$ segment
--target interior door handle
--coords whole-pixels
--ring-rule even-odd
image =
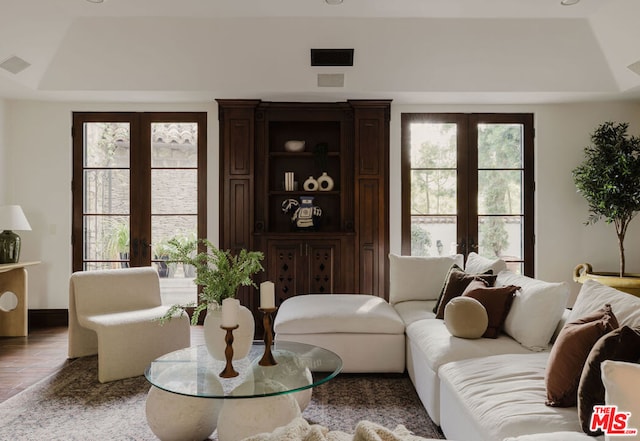
[[[142,256],[146,258],[147,256],[147,252],[151,244],[150,244],[145,240],[147,239],[143,239],[142,242]]]

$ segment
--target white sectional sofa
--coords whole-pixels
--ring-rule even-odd
[[[440,425],[447,439],[461,441],[538,441],[605,440],[604,436],[592,437],[583,432],[576,407],[547,407],[546,377],[551,356],[561,359],[558,348],[551,350],[555,339],[562,340],[564,323],[571,323],[610,304],[619,326],[632,326],[640,332],[640,299],[594,282],[584,283],[572,310],[566,308],[569,292],[566,283],[553,283],[530,278],[508,271],[503,260],[490,261],[472,253],[467,260],[466,274],[482,274],[489,270],[496,274],[495,287],[514,285],[520,288],[511,299],[501,332],[496,338],[460,338],[452,335],[450,323],[436,318],[435,309],[454,263],[462,272],[462,256],[440,257],[414,257],[390,255],[390,280],[389,303],[364,295],[314,295],[293,297],[282,304],[275,321],[276,339],[308,342],[334,350],[343,357],[347,372],[397,372],[406,369],[425,408],[434,422]],[[639,436],[616,438],[621,441],[640,440]],[[640,384],[640,368],[636,378]],[[637,353],[640,359],[640,343]]]
[[[443,320],[436,319],[432,311],[447,276],[448,269],[442,268],[460,261],[458,257],[418,258],[391,255],[390,302],[405,322],[407,369],[418,394],[431,418],[440,425],[447,439],[463,441],[538,440],[592,440],[605,438],[588,436],[582,431],[576,407],[552,407],[545,405],[546,395],[545,379],[552,341],[565,324],[603,307],[605,303],[610,303],[620,325],[640,326],[640,299],[594,282],[585,282],[572,311],[566,308],[569,288],[563,283],[549,283],[501,270],[502,262],[491,262],[475,257],[469,272],[482,273],[489,269],[499,270],[495,286],[512,285],[521,286],[514,299],[504,324],[504,332],[497,338],[464,339],[453,336]],[[417,283],[425,274],[439,279],[439,283]],[[623,441],[635,438],[618,438]]]

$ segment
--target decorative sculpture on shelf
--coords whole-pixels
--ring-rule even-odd
[[[322,208],[313,205],[314,198],[311,196],[300,196],[300,202],[294,199],[287,199],[282,202],[282,210],[284,214],[292,214],[291,221],[298,229],[311,229],[316,228],[319,226],[322,214]]]

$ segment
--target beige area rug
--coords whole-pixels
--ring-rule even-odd
[[[15,396],[0,404],[0,440],[25,441],[57,440],[74,441],[130,440],[143,441],[157,439],[146,424],[145,409],[146,396],[150,386],[143,376],[102,384],[97,381],[97,357],[86,357],[74,361],[60,371]],[[400,423],[415,434],[423,437],[445,439],[436,426],[432,423],[421,404],[408,377],[399,375],[367,375],[341,374],[336,378],[314,389],[312,401],[302,415],[312,424],[320,424],[334,430],[341,430],[352,434],[359,420],[369,420],[394,429]],[[217,440],[214,432],[210,439]]]

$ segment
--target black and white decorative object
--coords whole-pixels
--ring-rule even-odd
[[[314,196],[300,196],[300,202],[294,199],[288,199],[283,201],[282,206],[282,211],[287,214],[291,214],[291,222],[299,229],[313,229],[319,227],[322,214],[322,208],[313,205]]]

